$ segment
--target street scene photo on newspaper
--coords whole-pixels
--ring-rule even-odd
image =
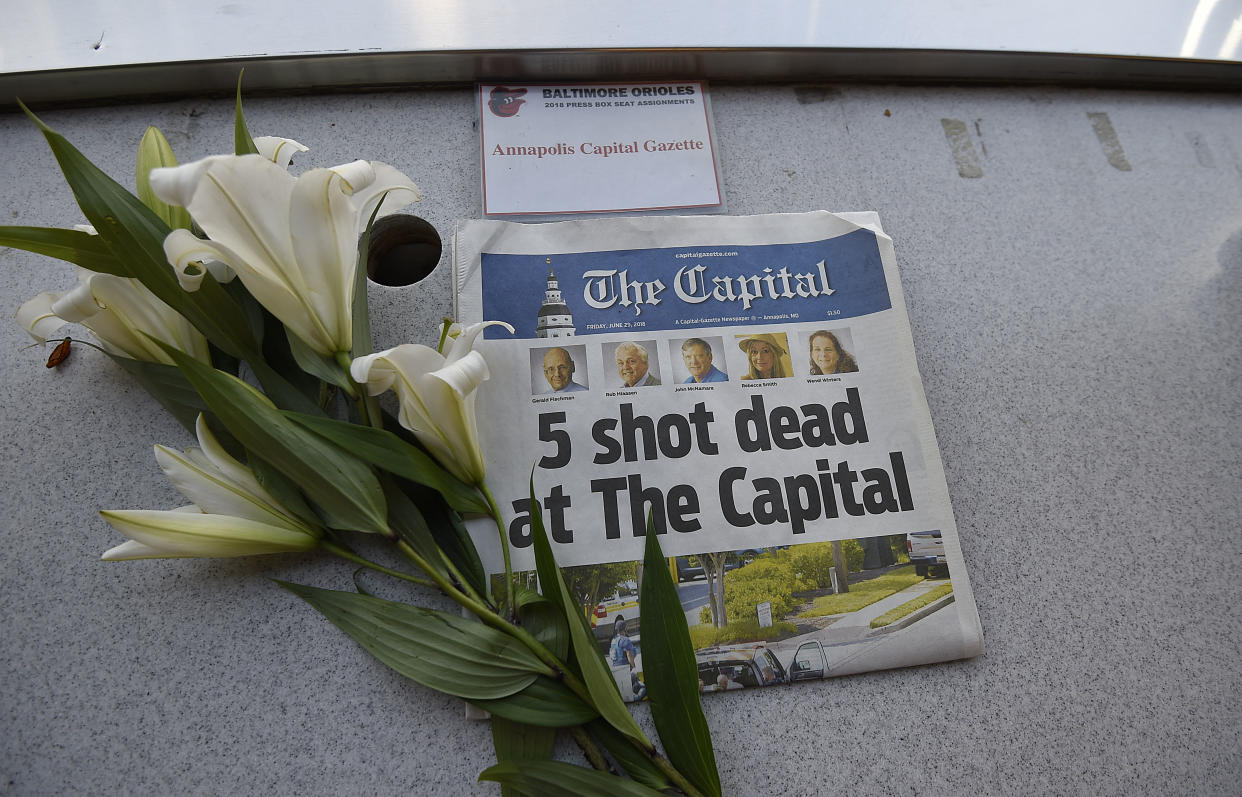
[[[477,394],[480,431],[493,490],[505,516],[515,571],[532,571],[529,474],[557,557],[627,700],[644,699],[640,594],[643,543],[649,516],[676,581],[696,652],[701,692],[730,691],[966,657],[982,653],[982,632],[962,557],[932,423],[917,366],[893,246],[874,213],[816,213],[754,216],[638,217],[532,224],[483,220],[459,222],[453,243],[457,313],[461,322],[505,321],[516,331],[489,326],[480,345],[492,376]],[[504,572],[495,530],[486,522],[471,530],[489,572]]]

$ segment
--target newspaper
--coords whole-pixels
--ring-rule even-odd
[[[478,391],[478,416],[489,482],[504,514],[515,571],[533,571],[528,490],[530,474],[555,551],[628,700],[645,696],[638,586],[648,515],[679,586],[705,692],[755,687],[973,656],[982,652],[982,631],[965,569],[935,436],[921,382],[892,244],[874,213],[813,213],[735,217],[635,217],[534,224],[479,220],[458,223],[453,258],[458,319],[506,321],[516,333],[492,325],[480,343],[492,377]],[[484,521],[470,527],[489,572],[504,571],[495,526]]]

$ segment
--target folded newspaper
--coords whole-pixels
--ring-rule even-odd
[[[893,248],[875,213],[812,213],[736,217],[633,217],[537,224],[477,220],[458,223],[453,257],[458,317],[463,322],[506,321],[516,333],[492,325],[480,344],[492,376],[478,391],[478,416],[489,481],[505,516],[515,571],[532,571],[529,474],[556,554],[627,700],[644,698],[640,569],[649,516],[678,583],[704,692],[757,687],[973,656],[983,652],[981,627],[966,573],[936,440],[918,370]],[[485,520],[471,530],[489,572],[504,572],[494,525]]]

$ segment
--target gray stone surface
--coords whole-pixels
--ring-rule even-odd
[[[715,86],[714,107],[730,212],[877,209],[896,244],[920,363],[989,650],[979,660],[849,677],[801,688],[721,695],[705,704],[728,794],[1236,793],[1242,773],[1241,649],[1242,483],[1242,101],[1237,96],[1077,90],[869,86]],[[0,794],[493,794],[473,779],[492,759],[487,725],[464,720],[461,703],[401,680],[268,580],[274,577],[347,588],[351,569],[308,557],[102,564],[97,555],[119,539],[96,514],[97,508],[174,506],[178,498],[156,469],[150,444],[187,445],[188,436],[104,357],[82,347],[55,373],[14,324],[0,324],[0,535]],[[470,91],[450,90],[251,100],[246,107],[254,131],[295,137],[314,148],[301,163],[328,165],[360,157],[393,162],[424,187],[421,213],[447,237],[453,219],[478,214],[478,168]],[[184,102],[48,112],[45,117],[120,181],[132,184],[132,151],[147,122],[162,127],[183,160],[230,147],[230,102]],[[65,226],[81,220],[40,136],[22,116],[0,114],[0,223]],[[446,262],[415,289],[371,289],[378,345],[426,339],[450,301]],[[0,249],[0,315],[8,319],[26,297],[72,283],[68,265]]]

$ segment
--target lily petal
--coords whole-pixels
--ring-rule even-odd
[[[51,307],[53,313],[71,323],[79,323],[97,314],[103,308],[93,295],[91,273],[80,273],[80,279],[78,284],[58,297]]]
[[[137,550],[120,546],[104,554],[105,559],[132,558],[151,558],[156,550],[169,557],[234,557],[313,549],[319,544],[316,539],[300,532],[241,518],[207,514],[150,510],[105,510],[100,513],[108,523],[130,539],[147,547]]]
[[[43,292],[31,298],[21,305],[15,315],[15,320],[34,338],[40,342],[45,342],[48,337],[67,322],[55,314],[52,307],[58,295],[48,292]]]
[[[445,366],[428,375],[444,382],[461,399],[474,392],[482,382],[486,381],[490,376],[486,361],[478,351],[471,351],[455,361],[448,361]]]
[[[364,160],[357,160],[344,164],[328,169],[343,180],[343,192],[347,195],[352,195],[357,191],[361,191],[373,182],[375,178],[375,172],[370,163]]]
[[[164,202],[183,207],[188,206],[198,185],[206,171],[217,161],[228,156],[213,156],[174,167],[165,167],[155,168],[150,171],[148,178],[153,193]]]
[[[184,290],[193,292],[198,289],[204,276],[209,271],[218,282],[226,283],[236,275],[232,264],[242,262],[240,257],[220,244],[199,238],[188,230],[178,229],[172,231],[163,242],[166,257],[175,270],[179,283]]]
[[[187,200],[184,204],[194,219],[213,241],[233,252],[253,271],[267,279],[283,281],[291,277],[291,288],[302,284],[291,264],[293,255],[288,228],[289,203],[296,180],[276,164],[257,155],[238,157],[217,156],[168,170],[158,169],[152,171],[152,182],[157,194],[167,201]],[[161,189],[165,183],[176,189],[165,195]],[[165,170],[167,179],[156,180]],[[244,270],[238,268],[239,273],[245,278]]]
[[[100,558],[104,561],[120,561],[155,558],[191,558],[190,555],[175,555],[163,552],[161,550],[133,540],[127,541],[106,551]]]
[[[454,337],[449,352],[446,356],[449,361],[454,361],[464,356],[473,349],[477,338],[488,326],[501,326],[511,334],[515,332],[514,327],[506,322],[500,321],[486,321],[469,325],[461,330],[459,334]]]
[[[306,534],[308,530],[269,506],[270,499],[255,480],[253,485],[254,491],[243,489],[226,478],[203,457],[198,457],[196,448],[183,453],[156,445],[155,451],[157,462],[174,487],[184,496],[209,514],[230,516],[284,528]]]
[[[359,223],[356,233],[361,234],[375,207],[382,202],[377,219],[397,212],[413,202],[421,201],[421,193],[418,187],[404,174],[397,169],[385,163],[374,161],[370,163],[374,174],[373,179],[364,187],[353,187],[351,202],[355,209]]]
[[[322,322],[325,345],[330,347],[333,342],[347,352],[352,346],[352,316],[343,310],[353,305],[358,242],[357,216],[347,193],[348,183],[338,170],[312,169],[298,179],[291,195],[289,225],[294,253],[306,291],[305,299],[311,304],[310,313]],[[370,181],[374,174],[364,160],[342,168],[356,181]]]
[[[264,488],[248,467],[232,457],[219,442],[208,426],[204,415],[200,414],[196,420],[196,433],[200,448],[187,450],[187,454],[194,453],[206,460],[223,478],[233,484],[238,489],[249,493],[277,514],[283,517],[283,523],[292,525],[305,531],[310,531],[283,505]]]
[[[281,167],[287,169],[295,155],[309,150],[309,148],[292,139],[269,136],[261,136],[253,139],[256,148],[261,156]]]
[[[223,477],[238,486],[253,486],[262,491],[261,486],[250,470],[227,452],[211,430],[206,421],[206,417],[200,413],[196,420],[195,430],[201,453],[214,469],[219,471]]]

